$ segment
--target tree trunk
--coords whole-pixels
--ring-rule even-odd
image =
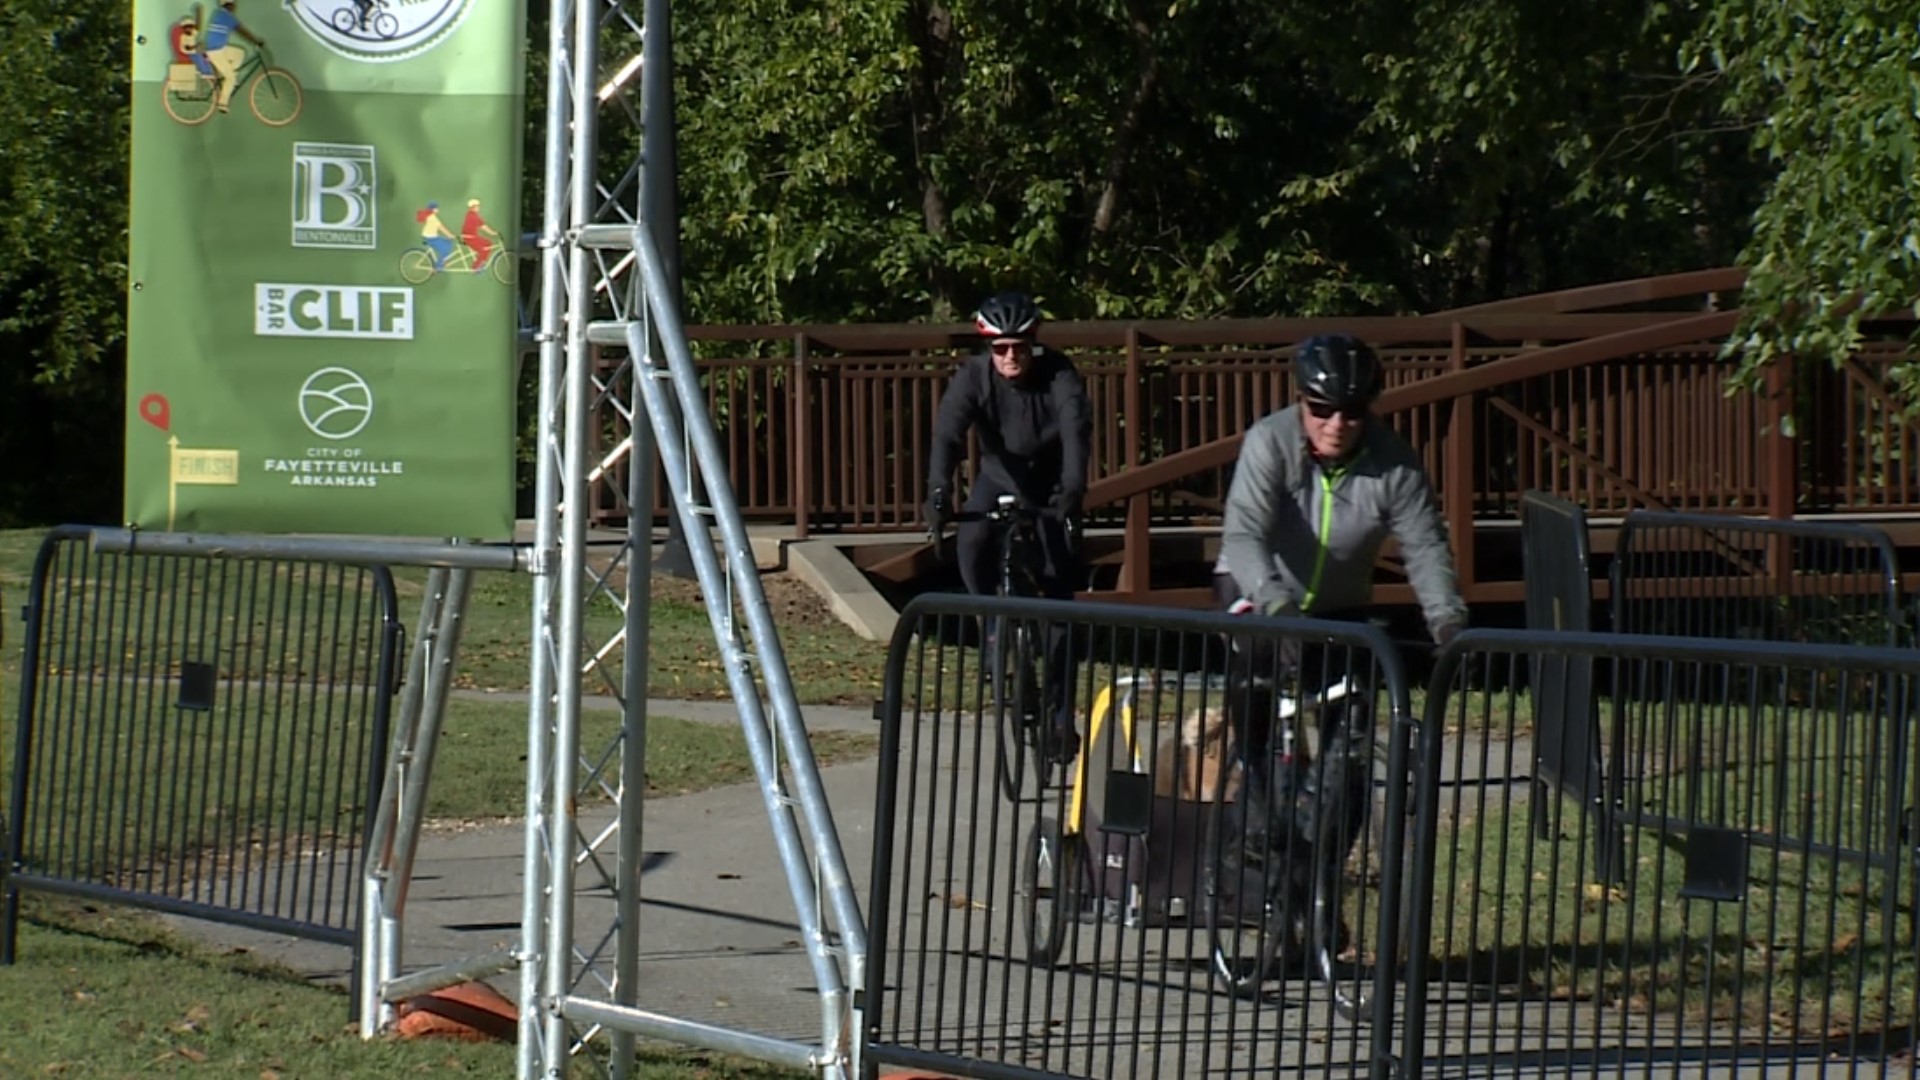
[[[952,224],[946,195],[932,166],[944,143],[944,85],[956,60],[953,20],[949,9],[936,1],[909,10],[907,28],[920,57],[910,90],[915,178],[920,190],[923,224],[929,237],[937,241],[947,241]],[[931,316],[937,322],[951,321],[956,308],[957,280],[952,269],[936,250],[927,269]]]
[[[1135,13],[1132,23],[1140,69],[1134,92],[1116,130],[1104,171],[1102,188],[1092,222],[1093,239],[1097,245],[1114,226],[1127,172],[1144,118],[1156,87],[1159,69],[1158,57],[1153,44],[1151,27],[1144,18]]]

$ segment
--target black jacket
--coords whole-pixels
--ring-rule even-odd
[[[1030,367],[1018,385],[997,374],[987,352],[976,353],[960,365],[942,398],[934,426],[929,473],[929,489],[950,487],[955,466],[964,454],[968,429],[977,428],[980,448],[980,474],[974,479],[970,499],[984,493],[1016,492],[1030,505],[1045,505],[1056,490],[1085,494],[1091,441],[1091,410],[1084,380],[1067,356],[1036,344]]]

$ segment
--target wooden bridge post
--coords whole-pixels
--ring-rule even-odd
[[[809,363],[810,342],[806,333],[802,331],[794,334],[793,385],[790,392],[793,438],[790,465],[789,491],[793,500],[796,538],[805,540],[809,536],[812,493],[813,446],[814,442],[812,418],[813,408]]]
[[[1475,492],[1474,462],[1476,445],[1474,394],[1466,393],[1452,398],[1444,473],[1445,493],[1443,503],[1453,546],[1459,590],[1468,596],[1476,581],[1475,566],[1476,540],[1474,528]],[[1451,326],[1449,372],[1461,372],[1467,369],[1466,327],[1456,320]]]
[[[1765,444],[1767,469],[1767,517],[1778,520],[1791,520],[1796,514],[1799,466],[1797,442],[1793,434],[1794,414],[1794,356],[1786,355],[1770,363],[1765,373],[1769,428]],[[1783,535],[1769,537],[1767,551],[1768,573],[1778,589],[1785,589],[1793,570],[1790,537]]]
[[[1151,492],[1141,492],[1128,499],[1121,568],[1117,590],[1124,594],[1144,594],[1151,589],[1151,541],[1150,526]],[[1142,428],[1145,420],[1142,389],[1143,377],[1138,328],[1130,325],[1125,332],[1126,370],[1123,394],[1125,457],[1128,469],[1137,469],[1143,462]]]

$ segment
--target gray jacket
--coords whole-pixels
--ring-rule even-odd
[[[1217,572],[1231,574],[1242,595],[1259,606],[1285,602],[1306,615],[1352,611],[1372,604],[1375,558],[1389,534],[1398,540],[1409,577],[1430,631],[1466,623],[1466,608],[1459,595],[1447,531],[1420,461],[1410,446],[1385,423],[1369,421],[1356,454],[1339,470],[1326,470],[1311,457],[1297,404],[1263,418],[1246,433],[1227,499]]]

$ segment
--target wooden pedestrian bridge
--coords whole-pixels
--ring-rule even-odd
[[[1893,536],[1907,588],[1920,582],[1920,430],[1888,373],[1913,358],[1911,311],[1869,322],[1859,351],[1841,363],[1776,364],[1753,389],[1733,389],[1722,346],[1739,321],[1744,270],[1724,268],[1591,286],[1416,316],[1391,317],[1051,322],[1041,340],[1074,354],[1089,385],[1095,420],[1088,549],[1096,567],[1088,596],[1177,605],[1204,605],[1222,505],[1243,430],[1291,398],[1290,347],[1308,334],[1345,329],[1380,348],[1388,383],[1377,410],[1424,454],[1454,541],[1463,593],[1475,607],[1517,604],[1523,596],[1519,509],[1523,493],[1538,489],[1582,505],[1590,518],[1596,600],[1605,600],[1607,560],[1622,516],[1635,509],[1871,522]],[[967,325],[867,324],[690,327],[741,509],[751,524],[790,527],[795,539],[845,538],[847,555],[896,598],[953,577],[917,536],[933,417],[953,365],[977,340]],[[595,504],[607,525],[625,525],[623,462],[600,475]],[[1379,566],[1382,602],[1406,603],[1411,597],[1391,548]]]

